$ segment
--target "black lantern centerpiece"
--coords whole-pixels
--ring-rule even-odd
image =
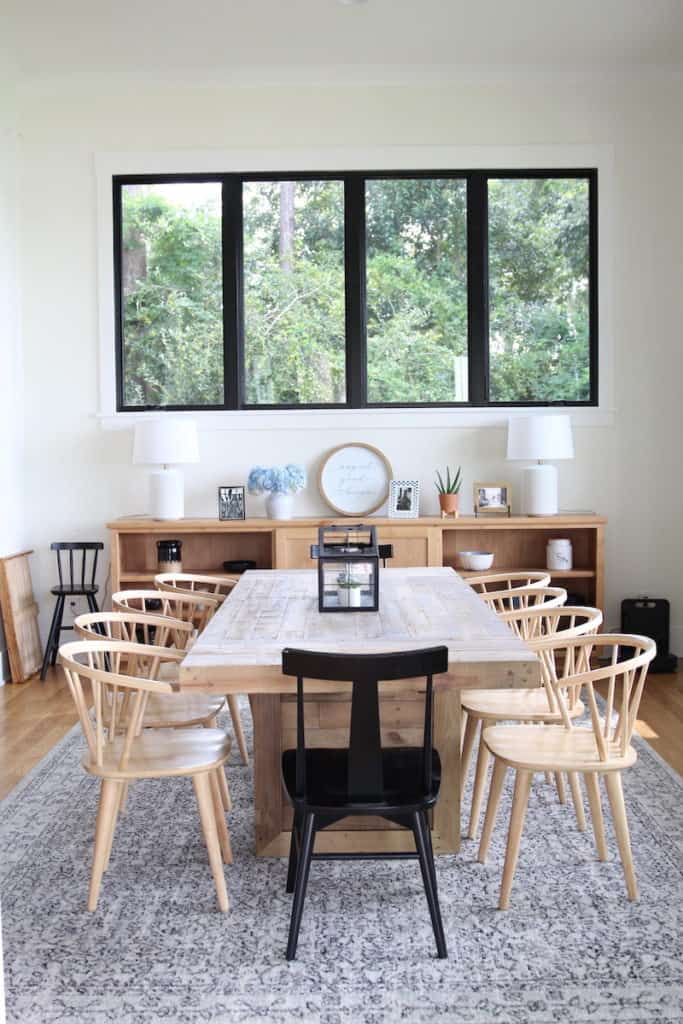
[[[318,559],[318,585],[319,611],[350,612],[377,612],[379,608],[379,550],[377,544],[375,527],[361,525],[320,527],[318,533],[318,544],[311,547],[311,557]]]

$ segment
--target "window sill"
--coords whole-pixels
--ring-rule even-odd
[[[304,430],[373,429],[415,429],[504,428],[510,416],[552,413],[552,407],[506,408],[496,408],[356,409],[249,410],[174,412],[167,415],[188,416],[196,420],[199,429],[206,431]],[[569,414],[575,427],[608,427],[614,424],[614,410],[600,407],[576,407],[557,407],[557,413]],[[103,430],[120,430],[133,427],[136,421],[159,414],[152,412],[99,414],[97,418]]]

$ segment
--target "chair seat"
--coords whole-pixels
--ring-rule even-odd
[[[487,718],[499,720],[510,720],[548,722],[561,722],[561,714],[549,711],[547,692],[544,687],[535,689],[505,690],[477,690],[465,691],[462,696],[462,706],[468,713],[478,718]],[[569,710],[570,718],[580,717],[584,711],[584,706],[580,700]]]
[[[348,749],[312,748],[306,750],[306,776],[307,782],[306,805],[309,810],[343,810],[350,814],[368,814],[381,813],[383,808],[406,810],[431,806],[435,803],[441,779],[441,766],[438,751],[432,751],[432,796],[426,796],[423,783],[422,766],[423,748],[396,747],[382,749],[384,798],[376,802],[350,803],[347,789]],[[296,749],[283,751],[282,772],[284,785],[291,802],[296,804]]]
[[[491,753],[512,767],[535,771],[601,772],[619,770],[629,767],[635,763],[638,755],[633,747],[629,746],[624,757],[611,743],[606,762],[600,760],[592,728],[575,728],[569,731],[561,726],[549,725],[545,726],[501,725],[485,728],[483,735],[484,742]]]
[[[81,584],[76,583],[68,584],[58,585],[51,588],[51,594],[58,596],[62,595],[67,596],[72,596],[95,595],[98,591],[100,587],[96,584]]]
[[[83,759],[83,766],[90,774],[111,779],[154,778],[196,774],[218,767],[226,761],[230,753],[231,741],[221,729],[194,729],[178,730],[168,729],[164,730],[144,730],[133,742],[129,759],[124,769],[118,768],[124,743],[124,736],[117,736],[112,743],[106,747],[101,765],[94,764],[89,751]]]

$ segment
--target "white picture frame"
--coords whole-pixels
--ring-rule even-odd
[[[365,516],[377,511],[388,499],[393,471],[388,459],[380,450],[371,445],[359,442],[352,442],[333,449],[326,455],[320,469],[318,481],[321,495],[328,505],[338,514],[348,516]]]
[[[420,492],[420,484],[418,480],[400,480],[392,479],[390,483],[389,517],[399,519],[413,519],[419,517]]]

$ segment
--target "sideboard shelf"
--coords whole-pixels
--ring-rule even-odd
[[[604,592],[604,533],[606,518],[596,515],[561,515],[549,517],[481,517],[398,519],[374,516],[365,518],[377,527],[378,543],[393,545],[393,567],[452,565],[462,576],[474,575],[458,568],[458,552],[475,549],[494,552],[493,573],[545,569],[545,547],[548,539],[567,536],[572,542],[575,568],[569,571],[551,571],[552,582],[564,581],[573,598],[602,608]],[[203,518],[163,521],[141,516],[110,521],[112,589],[152,585],[157,565],[157,540],[179,538],[183,543],[183,571],[225,575],[222,562],[235,559],[252,559],[260,569],[313,568],[309,547],[317,541],[318,527],[328,525],[346,525],[363,520],[340,517],[306,517],[288,520],[272,520],[264,518],[231,521]]]

